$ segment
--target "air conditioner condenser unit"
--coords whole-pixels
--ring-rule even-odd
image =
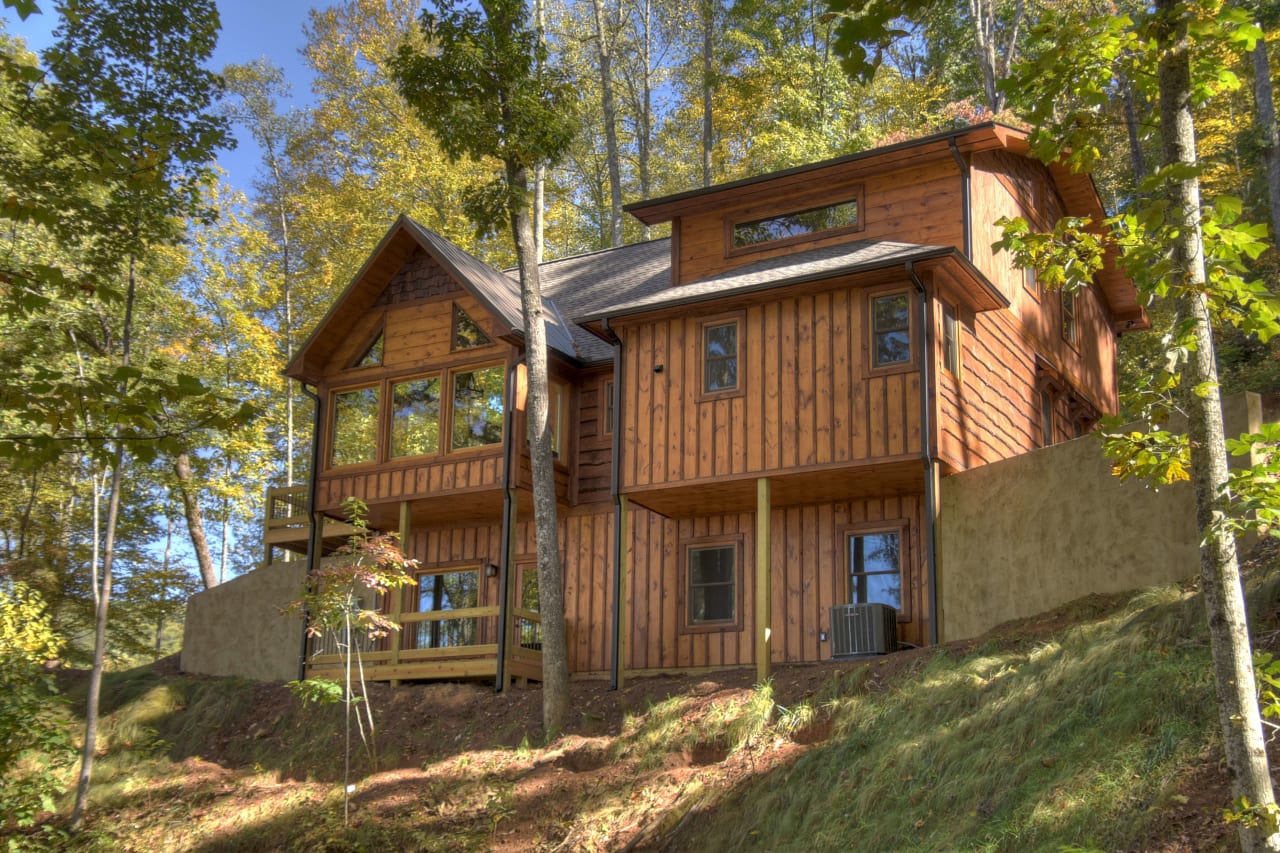
[[[886,654],[897,650],[897,610],[889,605],[871,603],[861,603],[832,606],[830,610],[832,659],[842,659],[861,656]]]

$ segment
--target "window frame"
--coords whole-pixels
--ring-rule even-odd
[[[745,325],[745,312],[733,312],[703,319],[699,323],[698,346],[699,388],[698,401],[728,398],[745,395],[745,388],[743,332]],[[735,326],[735,350],[734,358],[736,383],[733,387],[711,390],[707,388],[707,373],[708,361],[707,350],[708,330],[730,325]]]
[[[495,342],[493,336],[482,328],[479,322],[465,309],[455,301],[451,301],[450,348],[450,353],[469,352],[493,346]],[[460,312],[486,337],[485,342],[463,347],[458,345],[458,329]]]
[[[599,434],[603,436],[612,436],[614,432],[616,415],[614,397],[615,381],[612,377],[602,380],[601,387],[602,403],[598,408],[600,413],[599,420]]]
[[[918,370],[919,344],[920,335],[918,327],[916,295],[910,287],[900,284],[869,289],[865,294],[863,301],[863,309],[865,333],[863,342],[864,352],[864,376],[876,376]],[[908,321],[907,328],[909,343],[909,354],[907,360],[884,365],[876,365],[875,360],[877,331],[875,327],[874,307],[878,299],[901,295],[906,295],[908,302]]]
[[[326,418],[327,430],[324,452],[324,470],[350,469],[358,467],[379,464],[383,459],[383,403],[385,395],[385,381],[379,380],[371,382],[342,386],[330,389],[328,393],[329,412]],[[334,456],[338,422],[338,397],[367,390],[374,390],[376,394],[376,405],[373,434],[373,453],[372,458],[355,462],[335,463]]]
[[[1055,445],[1057,436],[1056,425],[1056,396],[1049,387],[1040,387],[1039,392],[1039,419],[1041,423],[1041,433],[1042,447],[1049,447]]]
[[[842,193],[838,200],[814,203],[795,209],[783,209],[770,213],[761,213],[759,208],[750,210],[740,211],[735,215],[724,217],[724,257],[730,258],[864,231],[866,225],[865,214],[866,210],[864,184],[857,184]],[[852,203],[857,206],[857,223],[770,240],[739,247],[734,245],[734,233],[738,227],[746,224],[784,216],[796,216],[822,209],[836,207]]]
[[[444,436],[445,409],[451,398],[445,393],[445,381],[448,371],[438,370],[420,374],[413,374],[406,376],[388,377],[385,382],[386,386],[386,444],[386,462],[399,462],[404,460],[421,459],[441,456],[446,452]],[[436,450],[424,453],[394,456],[394,430],[396,421],[395,400],[395,392],[396,386],[433,378],[438,380],[437,446]]]
[[[741,630],[743,624],[744,548],[743,538],[740,534],[711,537],[701,537],[681,543],[681,556],[678,583],[677,607],[679,612],[679,632],[683,634],[700,634]],[[731,598],[735,612],[731,619],[724,619],[695,621],[690,618],[692,572],[690,570],[690,559],[693,551],[730,549],[733,553],[732,590]]]
[[[1021,269],[1023,280],[1023,288],[1032,299],[1038,303],[1042,301],[1043,288],[1039,280],[1037,270],[1031,266]]]
[[[473,560],[443,563],[414,571],[414,584],[405,587],[402,613],[425,613],[463,611],[483,606],[485,583],[482,562]],[[419,609],[422,578],[467,573],[475,573],[475,603],[465,608],[458,608],[423,610]],[[467,648],[481,644],[481,636],[484,630],[482,623],[485,617],[475,616],[458,617],[473,622],[471,642],[466,644],[443,646],[433,644],[425,646],[418,645],[417,637],[421,626],[440,627],[440,621],[414,621],[412,630],[413,642],[404,650],[409,651]]]
[[[1079,333],[1079,319],[1080,293],[1070,291],[1064,288],[1061,292],[1060,308],[1061,314],[1061,334],[1064,341],[1073,348],[1078,347]]]
[[[897,534],[900,543],[898,572],[900,581],[900,605],[897,609],[897,622],[910,622],[912,618],[910,573],[907,568],[913,565],[913,545],[911,539],[911,521],[906,518],[897,518],[848,525],[841,529],[843,586],[847,603],[854,604],[852,553],[852,537],[891,533]],[[862,572],[858,574],[890,574]]]
[[[942,356],[942,367],[958,379],[961,375],[963,363],[962,356],[961,338],[963,330],[958,306],[945,300],[940,300],[940,316],[942,327],[940,341],[943,349]]]
[[[385,318],[378,322],[376,329],[365,338],[365,343],[347,365],[345,371],[365,371],[373,369],[385,368]],[[381,344],[382,349],[377,362],[366,364],[362,363],[377,344]]]
[[[441,451],[445,454],[468,453],[489,451],[502,445],[509,424],[507,376],[508,366],[506,362],[479,362],[474,364],[454,365],[444,372],[448,376],[447,417],[447,439]],[[503,404],[502,408],[503,420],[502,425],[503,435],[495,442],[458,448],[453,445],[456,408],[456,376],[499,367],[503,375]]]

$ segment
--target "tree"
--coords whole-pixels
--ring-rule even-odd
[[[218,92],[217,78],[202,67],[217,40],[218,18],[213,2],[163,2],[128,0],[107,4],[92,0],[70,0],[58,7],[62,19],[44,59],[55,82],[51,87],[52,101],[69,130],[50,156],[102,158],[113,178],[100,187],[104,192],[81,199],[76,211],[68,204],[60,213],[80,216],[93,231],[88,253],[104,295],[121,297],[123,316],[102,345],[117,367],[104,385],[111,390],[107,397],[126,410],[144,396],[146,373],[134,364],[135,309],[139,298],[139,276],[151,247],[175,241],[182,219],[201,213],[200,193],[214,150],[226,143],[225,121],[208,111]],[[84,745],[71,827],[78,830],[86,809],[96,745],[98,704],[106,659],[107,631],[117,528],[129,456],[124,435],[117,433],[100,445],[95,458],[111,472],[100,567],[94,563],[95,651],[89,684]],[[120,413],[106,412],[100,426],[110,424]],[[177,379],[194,393],[203,386]],[[144,411],[146,419],[154,423],[155,412]]]
[[[1241,821],[1241,845],[1246,850],[1280,850],[1280,836],[1259,711],[1233,526],[1233,495],[1229,485],[1212,324],[1234,324],[1265,339],[1277,333],[1277,300],[1261,283],[1246,281],[1247,263],[1262,253],[1265,229],[1238,223],[1241,201],[1226,196],[1201,204],[1201,178],[1207,167],[1197,152],[1195,110],[1213,96],[1240,85],[1226,63],[1232,54],[1251,48],[1259,33],[1240,12],[1223,9],[1217,1],[1187,3],[1159,0],[1153,9],[1137,14],[1071,20],[1053,15],[1036,34],[1036,46],[1013,73],[1009,91],[1022,98],[1034,127],[1032,145],[1041,159],[1087,170],[1099,155],[1097,121],[1117,80],[1151,80],[1159,110],[1161,164],[1143,184],[1145,198],[1098,230],[1089,223],[1061,223],[1053,236],[1028,234],[1025,222],[1009,222],[1003,246],[1013,249],[1019,262],[1046,270],[1048,282],[1079,288],[1100,265],[1104,247],[1111,244],[1144,296],[1169,300],[1177,308],[1163,372],[1140,390],[1147,414],[1158,422],[1174,406],[1187,415],[1186,436],[1163,432],[1108,436],[1108,447],[1123,472],[1155,474],[1159,479],[1189,477],[1195,489],[1197,525],[1201,536],[1201,579],[1213,659],[1224,748],[1238,801],[1248,818]]]
[[[434,13],[425,11],[420,19],[423,35],[432,48],[401,47],[393,66],[401,91],[424,123],[431,127],[450,158],[494,158],[502,164],[502,174],[469,197],[468,209],[481,229],[492,230],[506,220],[517,248],[528,373],[527,415],[543,626],[543,715],[546,734],[551,739],[563,731],[568,707],[568,678],[563,589],[550,426],[546,336],[536,248],[530,215],[529,176],[538,163],[554,164],[568,148],[576,131],[574,88],[548,64],[537,33],[529,24],[522,0],[483,0],[479,9],[462,7],[451,0],[437,0]]]

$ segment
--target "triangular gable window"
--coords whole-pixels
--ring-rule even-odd
[[[366,349],[363,354],[352,366],[357,368],[382,365],[383,361],[384,337],[383,332],[379,332],[377,336]]]
[[[454,305],[454,350],[461,350],[489,345],[493,342],[489,337],[471,317],[461,308]]]

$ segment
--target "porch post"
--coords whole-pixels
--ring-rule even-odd
[[[399,546],[402,552],[406,552],[410,538],[411,524],[411,509],[408,501],[401,501],[399,508]],[[402,612],[405,589],[401,588],[395,588],[390,591],[390,614],[392,621],[399,625]],[[391,663],[393,667],[399,664],[402,645],[402,637],[403,629],[391,632],[390,639]],[[399,686],[399,679],[392,679],[390,683],[392,687]]]
[[[771,628],[770,624],[771,604],[771,485],[768,478],[758,478],[757,484],[756,529],[756,552],[755,557],[756,579],[755,587],[756,595],[755,609],[757,682],[762,684],[769,678],[771,658]]]

